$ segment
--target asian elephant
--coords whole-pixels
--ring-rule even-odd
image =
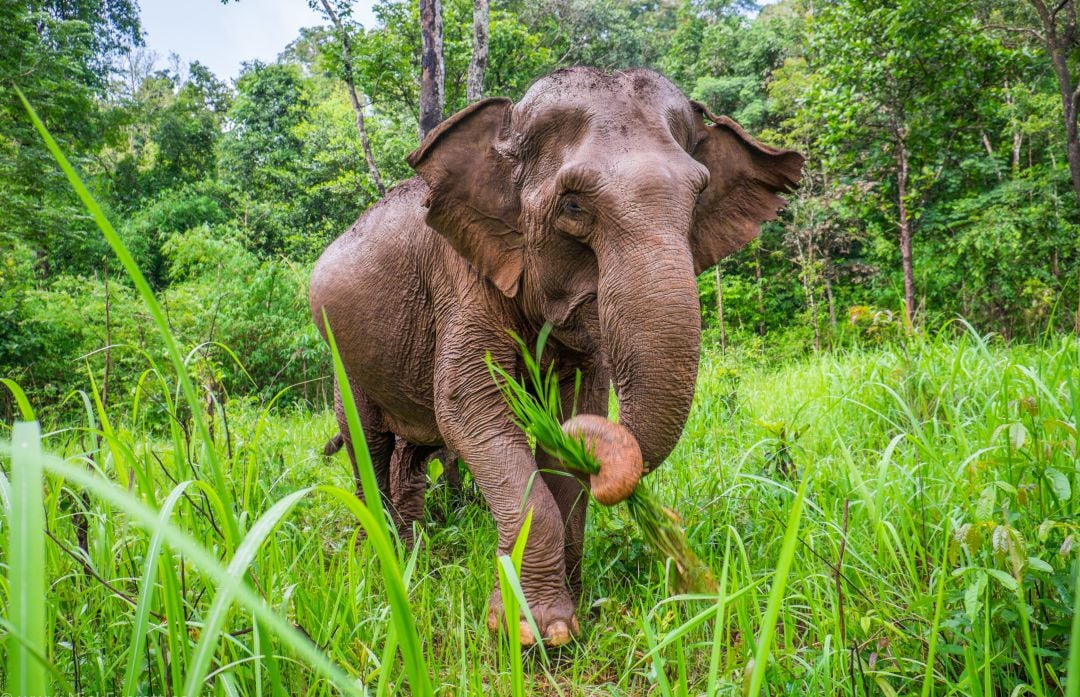
[[[327,248],[312,271],[310,309],[321,330],[324,310],[338,342],[380,486],[388,498],[393,484],[398,522],[404,526],[422,514],[423,462],[437,447],[448,446],[466,461],[497,522],[500,554],[510,552],[529,507],[534,512],[520,575],[525,597],[546,643],[558,646],[579,630],[575,611],[581,588],[580,568],[585,522],[585,485],[540,451],[535,454],[514,422],[484,362],[486,352],[510,371],[520,370],[510,329],[531,343],[545,322],[553,325],[547,349],[559,369],[568,415],[575,371],[582,372],[576,412],[607,415],[609,386],[616,390],[622,423],[638,441],[647,471],[661,463],[676,445],[691,407],[699,358],[701,317],[695,276],[750,241],[785,202],[777,193],[791,191],[800,179],[803,156],[757,143],[734,122],[690,101],[665,77],[643,68],[612,73],[575,66],[538,80],[517,103],[498,97],[474,103],[440,124],[407,159],[419,175],[397,186]],[[496,590],[488,612],[488,626],[495,630],[503,609]],[[338,396],[339,427],[347,434]],[[536,640],[523,624],[525,642]]]

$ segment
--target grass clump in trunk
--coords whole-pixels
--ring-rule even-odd
[[[552,327],[546,324],[539,334],[535,356],[531,354],[525,342],[511,331],[523,358],[524,375],[520,382],[487,355],[486,360],[490,372],[515,418],[515,422],[542,449],[569,469],[590,476],[600,475],[602,464],[596,456],[597,446],[581,433],[572,436],[571,421],[562,422],[560,390],[553,362],[545,372],[540,367],[543,350]],[[629,512],[647,542],[657,551],[673,562],[675,571],[672,581],[678,592],[716,592],[717,586],[710,570],[691,549],[676,513],[658,501],[644,482],[639,481],[625,500]],[[575,396],[580,388],[580,372],[575,387]]]

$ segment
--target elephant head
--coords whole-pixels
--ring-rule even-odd
[[[429,186],[427,222],[506,296],[517,299],[524,316],[537,324],[550,320],[554,336],[568,348],[603,355],[620,401],[621,421],[639,441],[646,468],[661,463],[677,442],[691,406],[700,352],[700,310],[695,276],[751,240],[784,203],[777,193],[792,190],[800,179],[803,156],[759,144],[730,119],[712,115],[703,105],[689,101],[668,79],[645,69],[609,74],[583,67],[558,71],[534,84],[518,104],[498,97],[477,102],[440,124],[407,160]]]

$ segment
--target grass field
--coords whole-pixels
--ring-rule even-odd
[[[432,488],[420,544],[406,554],[387,536],[379,497],[356,501],[344,456],[329,461],[317,453],[335,427],[329,414],[235,401],[207,415],[161,309],[110,225],[37,122],[139,292],[165,340],[169,364],[159,366],[151,355],[135,393],[104,406],[94,380],[69,398],[74,419],[40,436],[32,406],[8,380],[25,418],[0,440],[0,523],[5,541],[1,591],[5,694],[167,695],[400,694],[586,694],[1057,695],[1080,696],[1080,622],[1077,618],[1077,426],[1080,421],[1080,342],[1050,339],[1042,347],[1006,346],[954,324],[894,347],[840,352],[775,367],[753,357],[705,352],[694,408],[677,451],[651,480],[659,499],[681,511],[691,541],[720,582],[717,595],[671,597],[664,565],[640,543],[623,510],[592,507],[587,544],[581,638],[559,651],[519,650],[512,638],[489,636],[482,618],[497,564],[508,592],[515,588],[514,558],[496,558],[494,524],[480,503],[455,501],[443,487]]]
[[[318,451],[335,426],[330,414],[232,403],[215,417],[213,443],[228,491],[208,486],[210,451],[180,428],[149,428],[147,407],[172,390],[148,388],[138,403],[115,404],[103,419],[88,388],[84,424],[44,434],[45,448],[66,459],[44,458],[44,530],[20,528],[21,516],[32,522],[34,494],[6,473],[1,483],[8,535],[3,598],[10,688],[15,629],[25,635],[27,564],[38,565],[47,585],[40,636],[49,666],[43,677],[55,692],[158,694],[318,694],[334,692],[328,663],[339,666],[338,680],[375,693],[423,693],[409,684],[409,663],[441,694],[744,694],[751,686],[757,642],[767,626],[775,635],[761,675],[768,694],[1063,694],[1074,600],[1077,517],[1076,391],[1080,385],[1080,345],[1069,339],[1040,348],[1003,345],[966,334],[910,341],[906,347],[838,353],[778,367],[706,352],[694,409],[677,451],[651,481],[661,499],[681,511],[691,540],[723,585],[718,597],[670,597],[662,563],[641,544],[624,510],[591,507],[580,640],[559,651],[518,653],[485,630],[482,617],[496,566],[494,522],[475,497],[459,502],[441,485],[431,489],[422,544],[393,563],[407,590],[408,608],[392,603],[374,541],[356,546],[357,517],[342,503],[351,484],[345,455],[325,460]],[[776,574],[798,489],[806,487],[786,577]],[[406,658],[394,612],[407,612],[423,650]],[[279,638],[269,617],[252,613],[260,598],[295,630]],[[84,509],[90,558],[80,560],[76,529]],[[769,613],[770,593],[784,581],[775,619]],[[139,515],[167,518],[169,525],[139,523]],[[228,531],[229,506],[238,530]]]

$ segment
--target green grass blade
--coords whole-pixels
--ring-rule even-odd
[[[754,658],[754,664],[746,697],[757,697],[763,684],[778,619],[786,588],[788,574],[792,564],[799,535],[800,522],[804,506],[805,492],[809,478],[805,474],[791,508],[784,535],[780,554],[774,575],[774,583],[770,593]]]
[[[946,527],[939,573],[935,595],[935,610],[930,630],[924,679],[921,692],[921,697],[928,697],[932,693],[934,676],[934,663],[936,655],[937,641],[944,603],[944,593],[946,573],[947,556],[949,547],[949,531]]]
[[[718,691],[718,686],[720,659],[724,634],[724,619],[726,607],[726,596],[731,547],[731,540],[729,535],[725,540],[723,559],[718,586],[719,590],[715,610],[715,622],[712,647],[711,647],[706,697],[715,697]]]
[[[256,521],[237,549],[226,571],[227,579],[219,588],[207,616],[192,663],[188,666],[184,694],[194,695],[202,692],[203,682],[209,670],[218,639],[238,589],[245,583],[245,575],[261,545],[298,501],[314,489],[309,488],[296,491],[278,501]]]
[[[1068,668],[1066,688],[1066,697],[1080,697],[1080,561],[1073,562],[1074,588],[1073,614],[1071,623],[1070,644],[1068,659]]]
[[[21,416],[23,420],[29,422],[36,421],[36,417],[33,409],[29,401],[21,387],[14,381],[7,378],[0,378],[0,383],[6,386],[13,396],[20,411]]]
[[[45,695],[47,690],[46,667],[40,658],[48,655],[48,644],[46,640],[46,585],[42,457],[39,425],[32,422],[16,422],[13,431],[11,458],[11,482],[12,492],[8,555],[9,613],[11,627],[23,640],[10,636],[7,643],[7,670],[6,693],[18,695]]]
[[[353,451],[360,477],[366,506],[370,511],[384,520],[386,519],[381,497],[366,441],[349,381],[343,365],[329,321],[324,309],[323,318],[327,341],[331,348],[334,372],[341,398],[342,406],[350,433]]]
[[[498,580],[503,601],[507,634],[510,650],[512,690],[515,695],[523,694],[523,666],[521,660],[521,649],[519,627],[519,616],[524,613],[524,618],[537,641],[536,645],[545,661],[547,656],[539,628],[529,610],[527,601],[520,583],[520,575],[526,543],[531,530],[534,509],[529,508],[510,555],[499,555],[497,559],[498,569]]]
[[[511,696],[520,697],[524,694],[524,682],[521,649],[520,618],[521,608],[527,608],[527,603],[521,590],[519,578],[511,557],[507,555],[499,555],[497,558],[498,580],[503,603],[506,627],[506,636],[508,648],[508,659],[510,663]],[[541,637],[537,629],[532,628],[536,625],[531,622],[530,627],[534,633],[534,637]]]
[[[350,495],[341,500],[360,521],[379,559],[393,619],[413,694],[423,697],[433,694],[425,657],[411,610],[396,551],[387,527],[388,518],[385,513],[353,396],[328,318],[323,312],[327,341],[330,345],[334,369],[361,479],[366,506]]]
[[[397,635],[401,643],[401,651],[413,694],[422,697],[433,695],[425,657],[408,600],[408,593],[398,566],[394,547],[385,529],[385,516],[376,517],[354,494],[338,487],[320,486],[318,490],[332,495],[354,515],[367,532],[382,568],[384,586],[386,590]]]
[[[163,538],[170,547],[183,555],[203,573],[218,585],[230,583],[231,577],[215,556],[188,534],[170,522],[160,520],[158,512],[122,488],[94,473],[44,452],[41,457],[45,470],[52,473],[85,490],[125,514],[135,523],[152,534],[160,530]],[[359,695],[364,693],[348,675],[284,618],[275,613],[258,594],[242,583],[235,590],[237,600],[281,639],[314,669],[327,677],[345,694]],[[0,440],[0,455],[10,455],[14,449],[11,444]],[[39,540],[39,550],[45,545]]]
[[[150,609],[154,593],[154,579],[158,558],[164,542],[161,526],[153,534],[144,561],[144,572],[141,584],[141,590],[134,618],[132,622],[130,647],[123,691],[124,697],[134,697],[138,688],[139,666],[142,660],[142,653],[149,621]],[[161,508],[159,520],[163,522],[168,521],[176,505],[191,482],[191,480],[179,483],[170,493]]]

